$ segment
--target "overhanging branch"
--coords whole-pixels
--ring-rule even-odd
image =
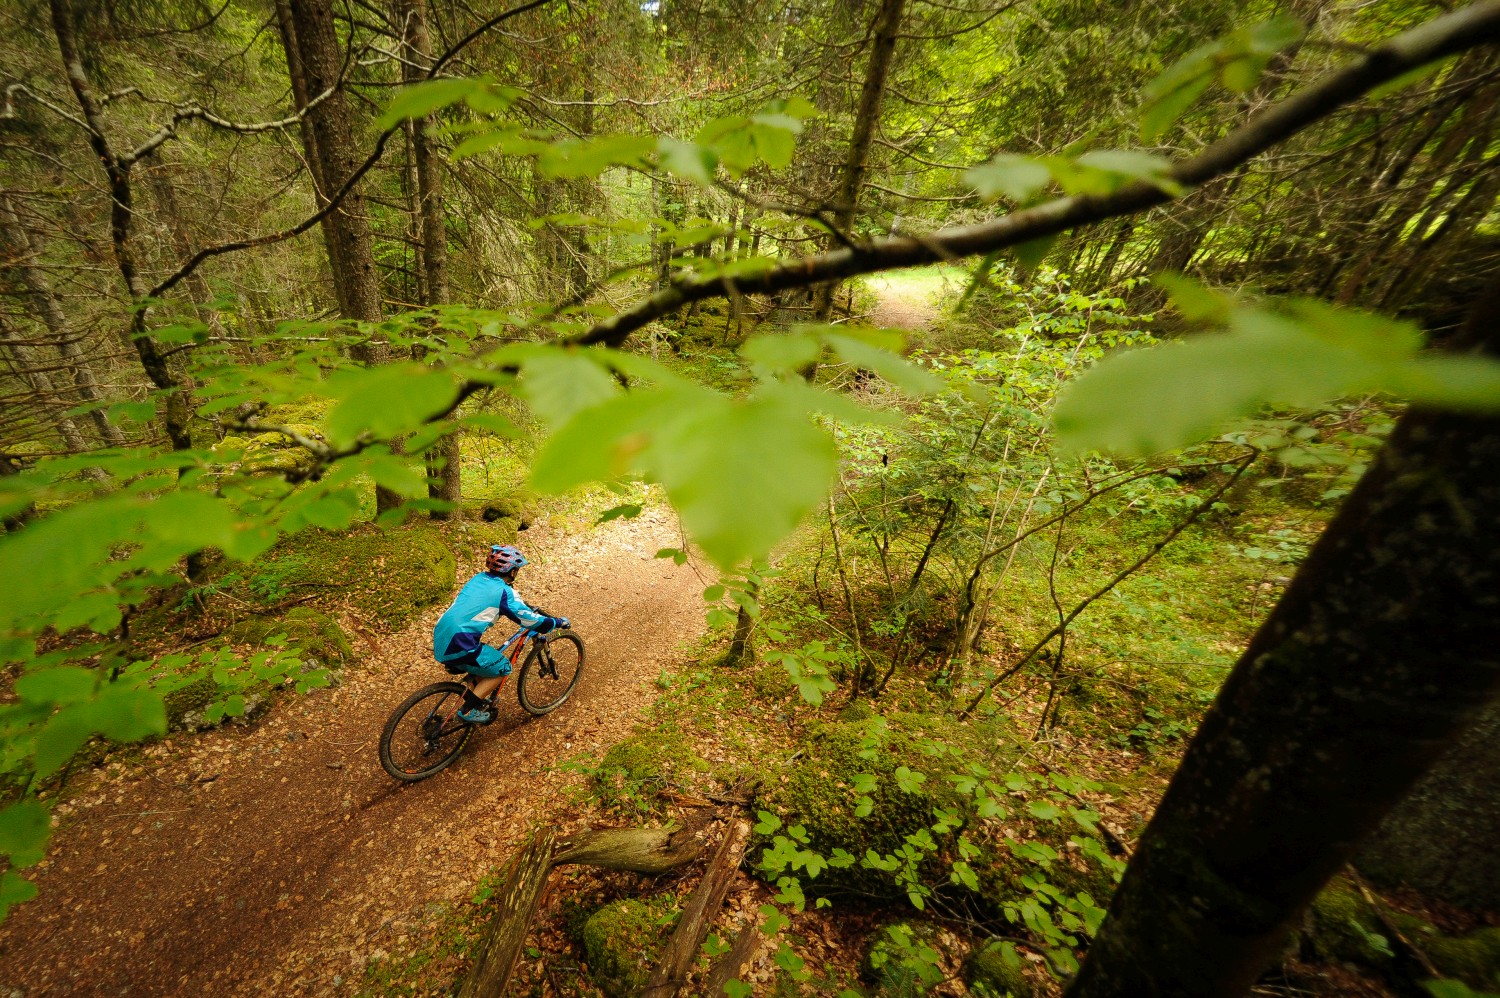
[[[604,320],[568,343],[620,346],[633,332],[691,302],[738,293],[768,293],[885,270],[917,266],[997,251],[1114,217],[1132,214],[1171,200],[1173,196],[1156,185],[1134,180],[1111,195],[1066,197],[982,223],[946,228],[922,238],[893,237],[787,262],[756,275],[712,276],[679,280],[626,311]],[[1176,165],[1169,175],[1182,189],[1190,189],[1229,172],[1379,86],[1433,61],[1500,40],[1500,0],[1486,0],[1439,18],[1390,39],[1353,64],[1332,73],[1283,102],[1267,109],[1193,158]]]

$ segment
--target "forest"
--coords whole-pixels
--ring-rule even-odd
[[[526,0],[7,0],[0,26],[0,993],[30,995],[916,996],[1480,996],[1500,994],[1500,37],[1500,1],[1420,0]],[[500,577],[543,619],[501,647],[503,682],[482,716],[433,642],[446,609]],[[504,576],[493,559],[514,547],[527,564]]]

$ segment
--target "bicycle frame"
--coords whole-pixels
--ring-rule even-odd
[[[512,672],[518,667],[528,643],[541,636],[535,627],[520,627],[497,648],[509,660]],[[447,732],[449,724],[462,706],[462,699],[442,716],[441,732]],[[497,701],[500,693],[504,688],[509,673],[500,675],[501,681],[487,699],[490,703]],[[481,677],[471,673],[462,681],[471,691],[476,683]]]

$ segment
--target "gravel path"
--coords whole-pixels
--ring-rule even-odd
[[[701,580],[691,568],[653,557],[659,548],[681,543],[671,512],[650,509],[640,517],[567,538],[529,531],[523,544],[536,566],[523,570],[518,588],[526,600],[570,616],[589,647],[586,673],[567,705],[542,718],[527,718],[507,689],[500,719],[475,737],[455,766],[420,784],[400,786],[379,768],[374,741],[392,707],[419,686],[444,677],[429,655],[430,628],[441,606],[397,634],[356,638],[366,662],[347,672],[343,686],[284,701],[257,724],[168,741],[147,750],[147,759],[74,799],[39,877],[40,898],[14,910],[0,932],[0,994],[45,995],[319,995],[352,993],[367,961],[406,947],[438,905],[468,898],[481,872],[504,860],[531,825],[567,820],[565,789],[581,778],[551,770],[555,764],[582,752],[594,752],[625,737],[657,693],[652,681],[702,629]]]

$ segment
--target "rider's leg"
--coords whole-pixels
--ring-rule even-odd
[[[505,679],[505,675],[499,675],[489,678],[478,678],[473,687],[473,695],[478,699],[486,699],[496,691]]]

